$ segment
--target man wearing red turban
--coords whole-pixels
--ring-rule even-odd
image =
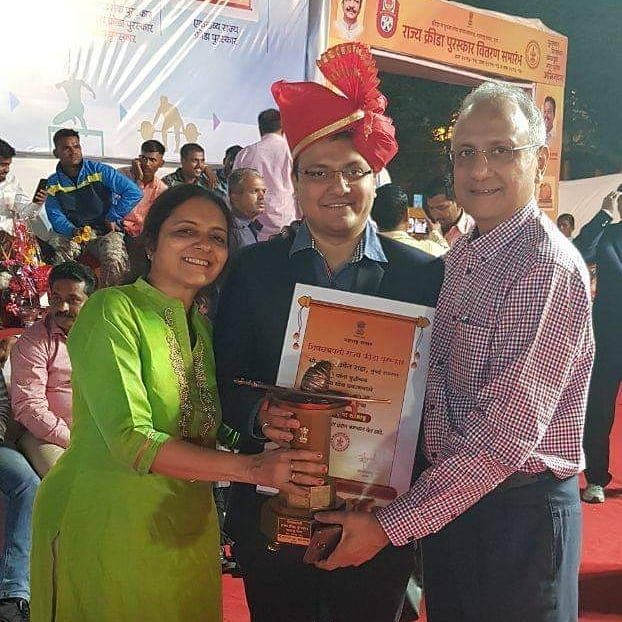
[[[336,91],[318,84],[277,82],[271,89],[281,112],[282,125],[294,158],[292,178],[296,197],[305,219],[301,225],[289,234],[243,249],[235,259],[222,291],[215,327],[215,351],[224,421],[242,433],[242,452],[259,452],[268,439],[284,444],[291,440],[295,421],[250,389],[233,384],[236,377],[253,378],[271,384],[275,383],[294,287],[297,282],[413,303],[434,306],[442,278],[442,262],[415,249],[378,235],[368,220],[375,194],[373,173],[385,166],[398,151],[392,121],[384,115],[386,100],[378,90],[377,71],[368,47],[350,42],[328,50],[317,64]],[[367,563],[329,573],[301,562],[302,551],[282,546],[278,552],[270,552],[259,527],[261,507],[267,498],[248,485],[232,486],[226,529],[236,542],[235,552],[243,573],[247,598],[254,622],[354,622],[395,622],[399,617],[413,561],[412,546],[393,547],[386,537],[376,545],[379,553]],[[304,475],[293,472],[298,483],[317,484],[321,481],[303,481]],[[377,522],[373,514],[362,513],[368,521]]]

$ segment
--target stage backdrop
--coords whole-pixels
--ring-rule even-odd
[[[274,105],[269,86],[277,79],[301,80],[304,76],[309,0],[22,0],[12,3],[0,21],[0,36],[7,59],[0,75],[0,125],[2,137],[23,152],[50,153],[52,135],[59,127],[72,127],[80,131],[86,154],[108,158],[134,158],[142,141],[154,138],[166,143],[169,162],[184,142],[198,142],[205,147],[208,161],[221,161],[226,146],[257,141],[256,117],[259,111]]]

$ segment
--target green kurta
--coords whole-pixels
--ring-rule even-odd
[[[168,297],[140,279],[133,285],[105,289],[94,294],[84,307],[69,336],[68,347],[73,369],[73,427],[70,447],[42,483],[36,499],[33,521],[33,544],[31,568],[31,621],[38,622],[127,622],[165,620],[169,622],[218,622],[222,619],[218,522],[210,483],[182,481],[148,472],[158,450],[170,437],[189,438],[192,442],[213,447],[220,419],[210,327],[195,309],[190,316],[197,344],[191,349],[186,313],[180,301]]]

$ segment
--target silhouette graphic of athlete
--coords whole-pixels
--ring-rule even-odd
[[[87,128],[84,116],[84,105],[82,99],[82,89],[89,91],[95,100],[96,95],[92,88],[84,81],[76,78],[74,73],[70,78],[55,85],[57,89],[64,89],[67,97],[68,103],[65,109],[54,117],[52,123],[56,125],[63,125],[66,121],[71,120],[75,123],[79,121],[83,129]]]
[[[167,143],[168,133],[169,129],[173,128],[175,139],[175,149],[179,151],[180,143],[180,135],[184,128],[184,123],[177,107],[170,103],[167,96],[161,96],[159,107],[154,117],[153,126],[155,126],[160,116],[162,116],[162,120],[161,136],[164,147],[168,147]]]

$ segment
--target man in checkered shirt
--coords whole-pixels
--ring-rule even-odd
[[[581,516],[577,475],[584,466],[581,442],[593,350],[588,272],[578,253],[539,210],[533,197],[549,160],[543,118],[534,103],[519,88],[485,82],[465,99],[454,130],[452,152],[457,200],[476,221],[475,231],[459,240],[446,257],[446,275],[436,314],[424,413],[424,448],[430,465],[406,494],[374,513],[325,513],[323,520],[344,524],[341,544],[321,566],[328,570],[363,563],[390,542],[398,546],[422,538],[427,609],[430,622],[458,622],[462,620],[569,622],[578,618],[578,571],[580,554]]]

